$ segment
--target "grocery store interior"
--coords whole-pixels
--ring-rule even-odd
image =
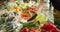
[[[50,0],[0,0],[0,32],[60,32],[60,9],[59,11],[60,8],[57,7],[60,7],[59,2],[60,4],[60,1],[58,0],[54,1]]]

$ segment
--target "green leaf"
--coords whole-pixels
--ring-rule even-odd
[[[35,23],[31,22],[29,23],[25,23],[24,22],[23,27],[28,27],[29,28],[33,27],[34,28],[38,27]]]
[[[9,12],[11,8],[12,7],[8,6],[6,8]]]
[[[4,23],[3,22],[2,18],[0,16],[0,24]]]

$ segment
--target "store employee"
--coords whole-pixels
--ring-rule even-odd
[[[53,12],[54,11],[54,13],[53,13],[54,15],[54,24],[57,25],[57,26],[60,30],[60,0],[50,0],[50,1],[52,4],[54,8]],[[39,9],[43,9],[40,7],[43,7],[44,0],[40,0],[39,7]]]

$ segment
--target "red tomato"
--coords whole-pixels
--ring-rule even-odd
[[[34,6],[32,6],[28,8],[30,9],[28,10],[32,11],[36,9]]]
[[[55,32],[58,32],[57,28],[54,24],[48,23],[46,25],[45,23],[42,27],[42,30],[44,30],[48,32],[52,31],[51,30]]]
[[[24,13],[23,12],[22,17],[29,17],[31,16],[27,13]]]
[[[21,32],[29,32],[29,29],[25,27]]]
[[[24,13],[20,16],[24,19],[29,19],[30,17],[29,13]]]
[[[38,32],[38,29],[35,29],[31,32]]]

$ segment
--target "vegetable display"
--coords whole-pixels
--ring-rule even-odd
[[[4,11],[3,11],[4,13],[1,14],[0,16],[0,27],[1,29],[0,29],[0,32],[2,30],[3,32],[60,32],[60,30],[59,29],[57,29],[57,27],[55,25],[48,22],[48,20],[46,17],[43,13],[39,13],[39,14],[37,14],[38,12],[37,12],[37,7],[36,7],[36,4],[32,5],[30,3],[19,3],[19,2],[17,2],[16,0],[14,0],[14,2],[12,2],[12,4],[11,3],[7,3],[10,4],[11,4],[6,6],[6,8],[4,9]],[[16,1],[16,2],[15,1]],[[15,3],[15,4],[14,4]]]

